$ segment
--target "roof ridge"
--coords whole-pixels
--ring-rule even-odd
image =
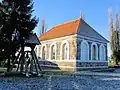
[[[81,18],[79,18],[77,19],[65,22],[61,24],[59,24],[51,28],[50,30],[54,28],[62,25],[66,25],[66,24],[74,22],[78,20],[81,20]]]

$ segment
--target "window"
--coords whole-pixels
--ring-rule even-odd
[[[67,59],[67,57],[68,49],[66,44],[67,43],[63,44],[63,54],[62,57],[63,55],[63,60]]]
[[[104,45],[100,45],[100,60],[105,61],[103,60],[107,60],[105,58],[106,54],[105,53],[105,49]]]
[[[51,59],[54,60],[55,60],[55,45],[52,45],[51,50]]]
[[[94,43],[96,42],[92,43],[91,48],[91,60],[98,60],[98,47],[96,43]]]
[[[60,53],[60,57],[61,55],[60,59],[65,60],[69,60],[69,44],[67,40],[64,40],[61,44]]]
[[[39,47],[38,44],[35,48],[35,52],[38,58],[39,54]]]
[[[93,45],[92,50],[92,60],[96,60],[97,59],[96,56],[96,47],[97,46]]]
[[[45,46],[43,46],[42,49],[42,59],[45,60]]]
[[[79,59],[86,61],[84,60],[89,60],[89,46],[87,42],[88,41],[83,40],[81,44],[80,50],[81,48],[81,54],[80,52],[81,56],[80,54],[81,58]]]

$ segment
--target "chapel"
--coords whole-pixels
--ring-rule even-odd
[[[54,27],[49,30],[45,33],[39,37],[41,43],[37,48],[36,52],[38,57],[40,58],[40,62],[45,62],[41,64],[43,65],[41,66],[54,67],[59,67],[60,70],[65,71],[77,71],[81,69],[82,68],[104,68],[108,66],[107,51],[107,46],[108,40],[107,40],[94,29],[84,20],[81,18],[79,18],[79,19],[68,22],[65,23]],[[48,61],[54,63],[53,65],[46,65],[48,64],[44,63]]]

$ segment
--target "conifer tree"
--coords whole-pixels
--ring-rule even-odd
[[[33,8],[33,1],[31,0],[2,0],[2,2],[0,4],[0,44],[1,42],[0,47],[0,58],[1,58],[8,61],[8,65],[7,63],[8,69],[9,69],[11,61],[11,56],[13,56],[14,57],[17,50],[20,46],[22,47],[25,42],[25,41],[28,37],[31,32],[32,34],[32,32],[36,26],[38,22],[38,19],[37,18],[32,16]],[[14,60],[13,57],[12,59]]]

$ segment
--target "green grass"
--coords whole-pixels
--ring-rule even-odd
[[[108,66],[115,66],[117,64],[114,62],[110,62],[109,61]]]

